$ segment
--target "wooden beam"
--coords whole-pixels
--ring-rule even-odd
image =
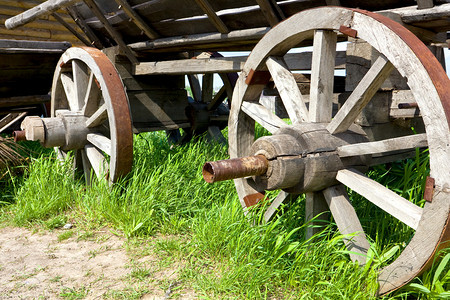
[[[272,27],[279,23],[282,19],[274,9],[271,4],[272,1],[268,0],[256,0],[261,9],[262,12],[269,23]]]
[[[226,25],[225,24],[218,16],[212,7],[208,2],[207,0],[195,0],[196,2],[200,7],[207,15],[212,24],[216,27],[219,32],[225,34],[230,32]]]
[[[122,38],[121,34],[113,28],[106,18],[101,10],[96,3],[92,0],[83,0],[86,4],[103,25],[107,31],[119,46],[119,47],[125,54],[130,61],[134,64],[139,64],[139,61],[131,50],[125,43]]]
[[[138,65],[134,66],[133,75],[174,75],[195,74],[218,73],[225,73],[240,72],[244,66],[247,56],[239,56],[237,57],[223,57],[213,58],[187,59],[168,61],[146,62],[142,62]],[[312,53],[310,52],[302,52],[300,53],[292,53],[284,55],[284,59],[290,70],[294,71],[303,70],[310,70]],[[336,69],[345,69],[346,54],[345,51],[338,51],[336,58]]]
[[[128,2],[127,0],[115,0],[118,4],[120,9],[122,9],[133,21],[142,31],[148,37],[153,40],[160,37],[160,35],[143,20],[140,15],[136,13],[136,12],[131,6]]]
[[[2,132],[19,120],[27,115],[27,112],[14,112],[8,114],[0,120],[0,133]]]
[[[187,46],[191,49],[193,45],[206,45],[212,43],[226,43],[246,41],[255,41],[255,43],[263,37],[270,29],[270,27],[262,27],[256,28],[236,31],[232,31],[228,34],[214,33],[208,33],[174,37],[157,39],[157,40],[149,42],[140,42],[127,45],[136,51],[140,51],[160,49],[179,48]]]
[[[70,5],[76,2],[78,2],[81,0],[48,0],[39,5],[32,8],[18,15],[8,19],[5,22],[5,27],[9,29],[13,29],[17,27],[33,21],[34,20],[42,16],[48,15],[57,10]]]
[[[67,29],[82,42],[87,46],[91,46],[91,43],[83,36],[77,31],[69,24],[57,13],[52,13],[51,15],[62,25]]]
[[[81,17],[77,10],[73,7],[67,7],[66,9],[68,13],[79,27],[86,35],[89,39],[90,40],[90,44],[94,46],[99,49],[103,49],[104,47],[101,41],[100,40],[90,27],[86,24],[85,20]]]
[[[422,9],[430,8],[434,7],[434,3],[433,2],[435,1],[431,0],[417,0],[417,7],[419,10]]]

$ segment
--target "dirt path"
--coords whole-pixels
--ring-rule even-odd
[[[57,231],[34,234],[27,229],[7,227],[0,229],[0,299],[90,299],[119,298],[167,299],[169,295],[161,284],[162,280],[176,282],[177,270],[157,270],[148,266],[157,265],[155,256],[149,255],[135,259],[130,258],[123,246],[124,240],[107,232],[96,234],[96,239],[78,240],[75,236],[63,241],[58,241],[58,235],[61,231]],[[192,292],[177,296],[184,298],[194,298]]]

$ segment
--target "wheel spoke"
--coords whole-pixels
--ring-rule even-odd
[[[329,214],[325,212],[329,210],[326,202],[322,192],[315,192],[311,193],[305,193],[305,223],[312,222],[306,229],[306,233],[305,237],[307,241],[309,239],[314,235],[318,233],[324,229],[325,222],[329,221]],[[310,221],[314,219],[314,221]]]
[[[87,140],[93,145],[99,149],[103,152],[108,155],[111,155],[111,140],[105,136],[99,133],[92,133],[87,135]]]
[[[75,94],[78,110],[79,110],[83,107],[86,94],[86,87],[88,86],[89,78],[89,74],[87,65],[82,62],[78,60],[73,60],[72,63],[73,83],[74,81]]]
[[[95,127],[101,125],[107,118],[107,109],[106,104],[104,104],[98,108],[95,112],[86,122],[86,126],[89,128]]]
[[[336,179],[362,196],[388,213],[412,228],[416,230],[422,215],[422,209],[413,203],[398,195],[394,192],[357,171],[352,169],[346,169],[338,171]]]
[[[333,96],[334,74],[337,37],[335,32],[328,30],[316,30],[314,34],[313,49],[311,72],[310,101],[310,105],[309,118],[311,122],[330,122],[332,115],[332,102]]]
[[[241,107],[242,111],[266,129],[272,134],[282,127],[287,126],[287,124],[280,118],[275,115],[269,110],[265,107],[260,104],[252,102],[244,101]]]
[[[376,154],[386,152],[406,150],[410,150],[415,148],[426,147],[428,144],[427,140],[427,136],[424,132],[424,134],[419,134],[389,139],[384,140],[380,141],[363,143],[340,146],[337,150],[339,157],[360,156],[358,155]]]
[[[367,252],[370,246],[359,220],[353,207],[349,200],[346,190],[342,185],[338,185],[325,189],[323,193],[340,233],[344,235],[352,234],[352,238],[345,238],[344,241],[348,250],[354,253],[349,254],[353,261],[357,261],[361,264],[365,264]]]
[[[213,97],[213,74],[207,73],[209,74],[204,74],[202,78],[202,96],[201,101],[204,103],[209,103],[212,101]]]
[[[201,102],[202,92],[199,80],[197,75],[187,75],[189,83],[194,101],[199,102]]]
[[[104,177],[107,173],[108,169],[108,164],[105,158],[101,152],[96,148],[95,147],[90,145],[86,145],[84,149],[85,149],[87,158],[88,158],[89,162],[93,169],[97,177],[100,178]]]
[[[268,208],[264,214],[264,220],[267,222],[274,216],[277,210],[280,206],[283,203],[293,198],[293,195],[284,191],[280,191],[274,200],[273,200]]]
[[[101,94],[101,91],[98,85],[97,85],[95,77],[93,73],[91,73],[88,82],[85,95],[84,102],[83,100],[84,105],[82,109],[82,112],[84,116],[91,116],[95,111],[98,107]]]
[[[211,102],[208,104],[207,109],[207,110],[211,111],[217,109],[220,104],[224,101],[227,96],[226,87],[224,84],[220,89],[214,96]]]
[[[266,64],[271,74],[286,110],[290,118],[293,123],[305,122],[309,121],[309,113],[293,75],[289,70],[287,65],[283,58],[275,57],[269,57],[266,62]]]
[[[380,55],[349,97],[330,123],[327,127],[328,131],[333,134],[346,131],[354,121],[358,115],[371,99],[384,82],[387,79],[394,68],[392,64],[382,55]]]
[[[85,178],[86,184],[89,185],[91,184],[91,180],[92,172],[93,169],[85,150],[86,149],[84,149],[80,150],[81,153],[83,170]]]
[[[76,89],[73,79],[72,74],[66,73],[61,73],[60,77],[63,88],[71,111],[78,111],[80,108],[79,103],[77,98]]]

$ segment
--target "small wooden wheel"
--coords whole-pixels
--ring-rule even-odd
[[[369,243],[354,209],[349,201],[345,186],[351,189],[415,230],[414,235],[397,259],[379,272],[379,293],[384,294],[400,287],[419,274],[426,266],[442,243],[449,240],[450,184],[450,81],[436,59],[423,43],[409,31],[390,19],[368,11],[334,7],[324,7],[301,12],[281,23],[264,36],[251,53],[238,80],[233,96],[233,101],[229,121],[229,150],[231,158],[262,155],[268,160],[268,172],[263,176],[235,179],[235,184],[243,207],[251,206],[263,199],[265,190],[280,190],[264,215],[268,220],[279,205],[293,193],[306,193],[307,207],[318,205],[322,198],[326,202],[341,233],[360,233],[346,243],[350,251],[363,254],[350,256],[364,265]],[[394,68],[405,78],[419,107],[427,134],[408,135],[386,140],[368,141],[354,123],[358,115],[381,86]],[[429,148],[430,162],[430,182],[424,207],[419,207],[356,170],[370,161],[371,154],[406,150],[424,146]],[[332,118],[332,102],[334,67],[337,35],[339,31],[366,41],[381,54],[337,113]],[[309,38],[313,38],[313,53],[311,73],[311,88],[308,108],[291,72],[284,60],[284,55],[292,48]],[[293,125],[288,124],[259,103],[260,94],[271,77],[274,82]],[[255,140],[255,122],[259,124],[273,135]]]
[[[189,74],[187,77],[192,94],[189,107],[187,109],[186,113],[191,123],[190,127],[184,129],[184,135],[180,134],[179,130],[173,130],[167,131],[168,138],[170,143],[185,143],[191,140],[193,136],[202,134],[208,131],[216,140],[226,142],[220,131],[226,126],[229,108],[231,105],[231,97],[237,78],[237,73],[222,73],[218,74],[222,81],[222,85],[218,92],[214,95],[214,73],[202,74],[202,85],[197,75]],[[213,52],[205,52],[194,58],[217,57],[222,57],[221,53]],[[225,100],[229,101],[225,105]]]
[[[133,142],[131,120],[128,99],[121,80],[115,68],[105,54],[95,48],[78,48],[74,47],[67,50],[62,56],[56,68],[52,86],[51,103],[51,118],[61,117],[67,130],[65,145],[55,148],[60,157],[66,157],[68,150],[74,150],[75,167],[83,170],[88,184],[92,169],[98,177],[107,177],[110,182],[115,182],[122,176],[130,172],[132,166]]]

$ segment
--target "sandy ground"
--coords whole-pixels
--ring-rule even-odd
[[[57,230],[52,232],[34,233],[27,229],[7,227],[0,229],[0,299],[91,299],[120,298],[125,299],[140,296],[144,299],[195,298],[191,291],[184,294],[173,295],[167,287],[167,283],[176,284],[177,280],[177,269],[158,269],[150,267],[157,265],[155,256],[149,255],[137,259],[129,256],[123,246],[125,240],[107,232],[96,234],[96,239],[78,240],[75,236],[63,241],[58,241],[58,236],[63,231]],[[130,264],[141,266],[147,270],[148,265],[152,271],[144,280],[134,279],[130,274],[133,269]],[[166,288],[163,287],[162,281],[166,283]]]

